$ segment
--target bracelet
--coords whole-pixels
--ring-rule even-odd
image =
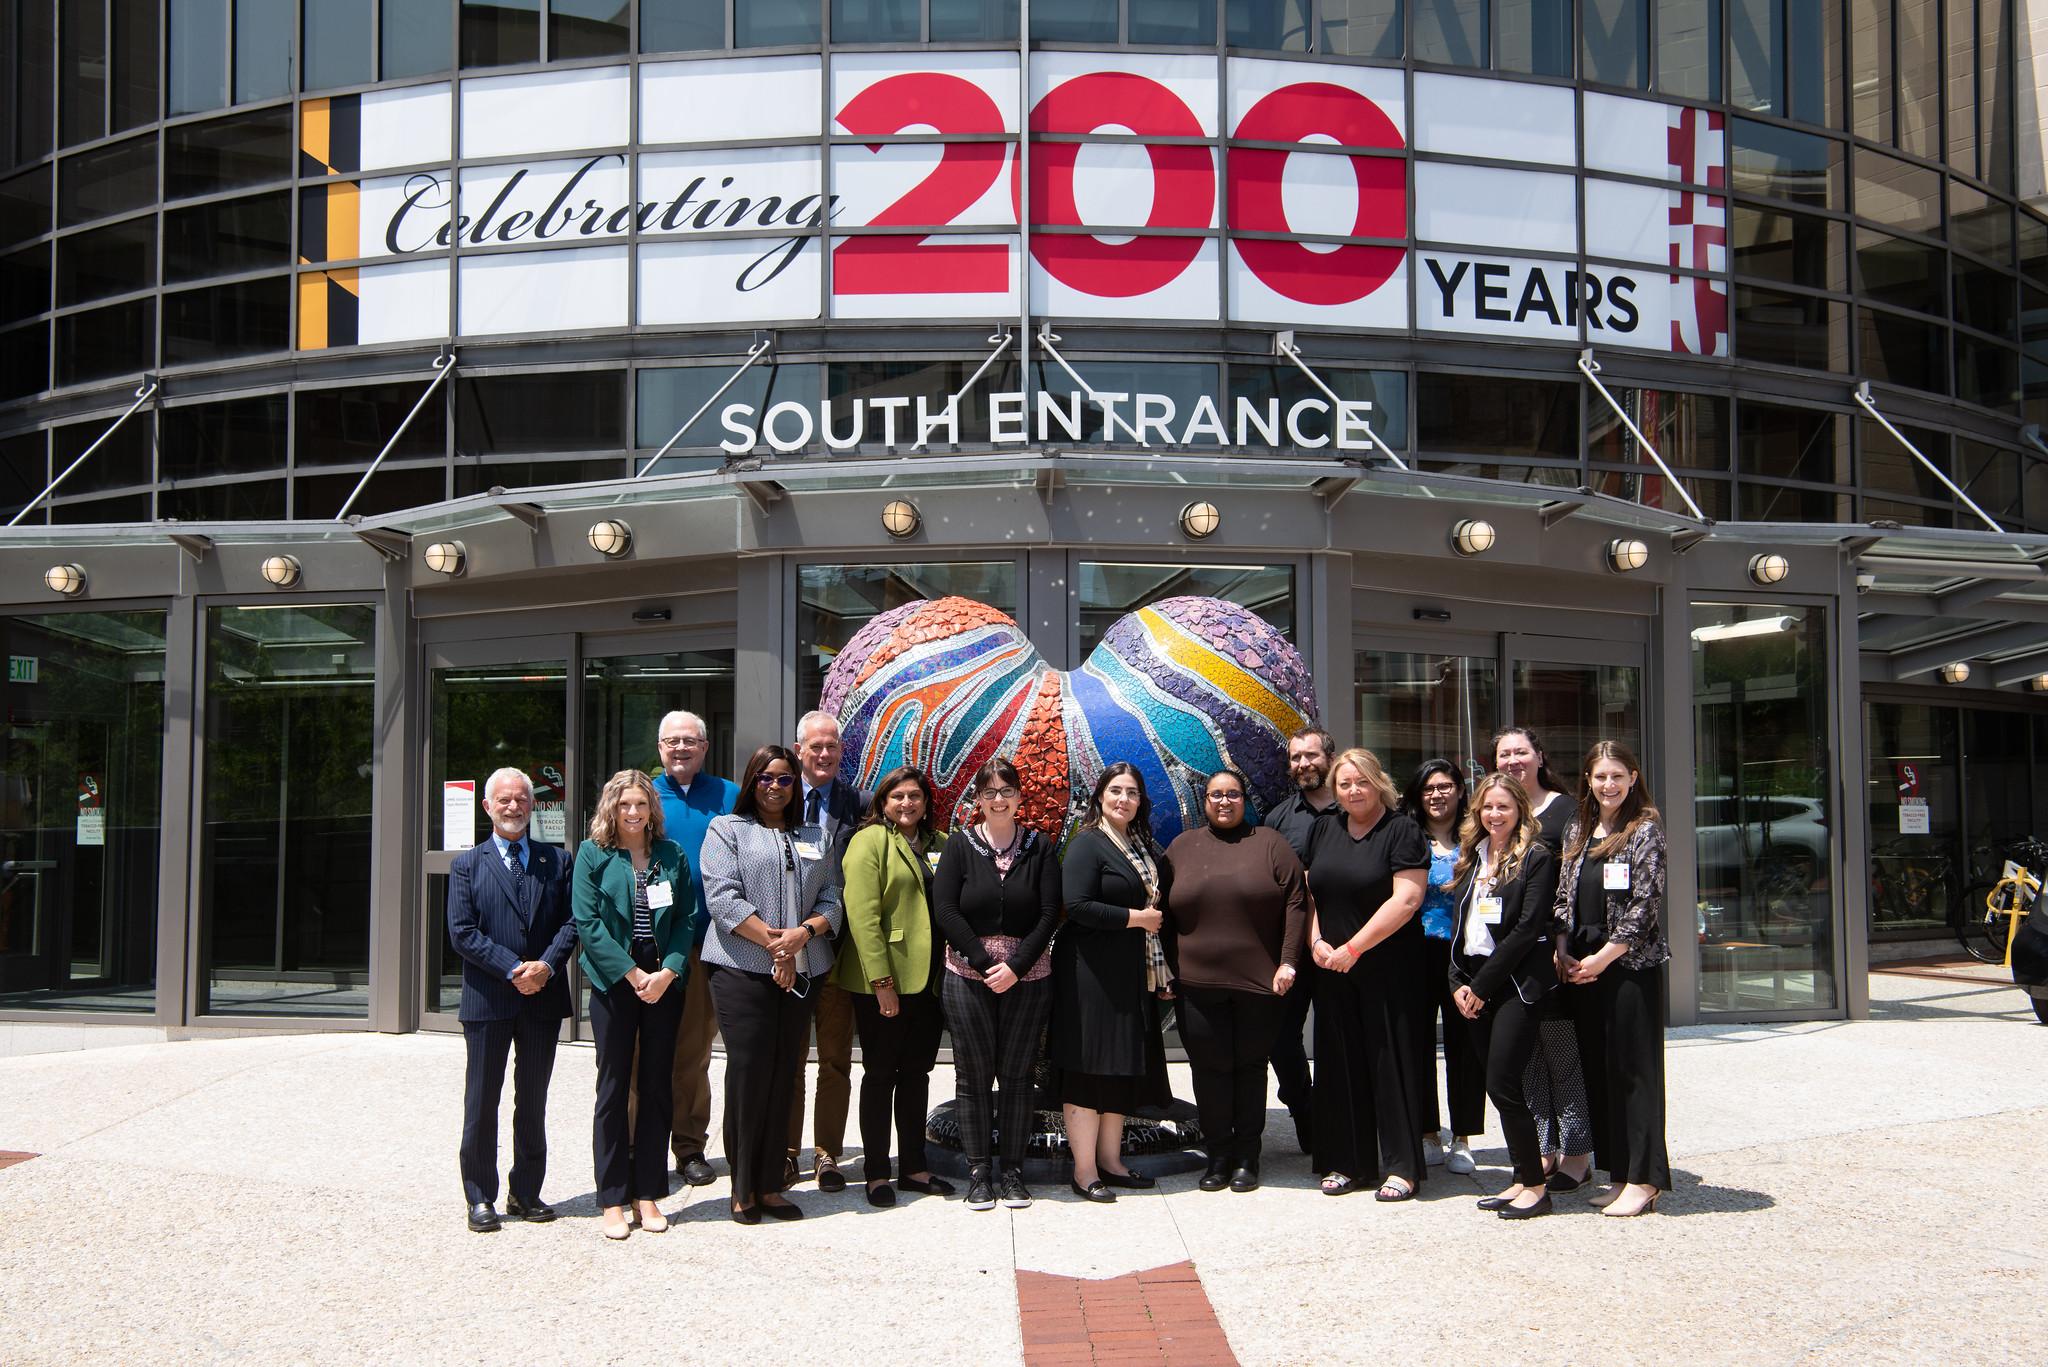
[[[817,938],[818,933],[812,925],[807,920],[800,923],[801,927],[807,931],[807,944],[812,940]]]
[[[890,976],[871,981],[871,986],[878,991],[884,989],[894,990],[896,984],[894,978]]]

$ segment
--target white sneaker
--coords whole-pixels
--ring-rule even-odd
[[[1454,1139],[1444,1159],[1447,1171],[1454,1174],[1467,1175],[1474,1173],[1477,1167],[1466,1140]]]
[[[1423,1137],[1423,1147],[1426,1166],[1441,1166],[1446,1162],[1445,1151],[1438,1133],[1430,1132]]]

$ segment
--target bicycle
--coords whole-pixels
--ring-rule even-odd
[[[1939,847],[1925,848],[1912,838],[1885,841],[1873,850],[1870,869],[1873,910],[1886,914],[1878,918],[1900,926],[1925,926],[1931,930],[1952,922],[1951,907],[1954,878],[1952,858]]]
[[[2042,887],[2042,878],[2032,870],[2048,870],[2048,846],[2031,836],[2004,842],[2001,848],[2003,872],[1997,880],[1979,881],[1966,892],[1957,920],[1957,937],[1966,952],[1983,963],[2005,966],[2019,920],[2024,918]]]

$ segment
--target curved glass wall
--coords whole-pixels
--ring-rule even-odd
[[[32,521],[332,517],[425,383],[421,348],[465,344],[465,370],[413,425],[356,507],[372,513],[486,489],[621,475],[663,445],[729,374],[756,324],[817,328],[818,349],[780,351],[726,396],[761,417],[787,398],[820,419],[799,452],[977,445],[997,438],[986,399],[1039,381],[992,370],[951,428],[908,431],[918,408],[953,393],[985,356],[958,324],[1015,314],[1016,270],[1033,272],[1031,313],[1116,329],[1117,353],[1069,352],[1092,385],[1115,363],[1180,404],[1177,421],[1108,444],[1320,448],[1315,422],[1268,443],[1188,422],[1194,396],[1294,400],[1300,377],[1203,348],[1190,329],[1298,327],[1319,371],[1372,408],[1375,436],[1423,466],[1679,502],[1607,406],[1562,363],[1564,347],[1595,346],[1622,401],[1710,516],[1971,526],[1973,519],[1845,397],[1864,378],[1925,455],[2003,521],[2048,527],[2048,472],[2016,429],[2048,415],[2048,222],[2016,199],[2016,7],[2005,0],[1272,0],[1033,4],[1029,88],[1020,91],[1016,0],[265,0],[22,0],[0,18],[0,369],[0,507],[17,508],[116,414],[145,374],[170,377],[164,395]],[[1103,48],[1149,103],[1102,125],[1057,100]],[[1354,91],[1351,122],[1311,127],[1288,112],[1287,83],[1305,73]],[[720,76],[815,92],[722,117],[704,96]],[[721,460],[735,432],[709,411],[674,443],[666,470]],[[1014,109],[1033,106],[1030,235],[1019,233]],[[897,401],[907,440],[860,427],[842,449],[823,430]],[[928,68],[958,104],[905,114],[891,105]],[[1179,329],[1150,368],[1131,364],[1132,324]],[[958,286],[892,294],[869,283],[937,272]],[[518,338],[577,339],[574,370]],[[1112,190],[1135,171],[1153,178],[1145,204]],[[1627,383],[1630,363],[1661,353],[1656,380]],[[1354,283],[1319,297],[1302,274]]]

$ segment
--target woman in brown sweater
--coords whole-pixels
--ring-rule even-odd
[[[1284,836],[1247,819],[1248,786],[1239,773],[1225,768],[1212,775],[1204,786],[1204,824],[1175,838],[1167,854],[1176,874],[1166,906],[1163,937],[1180,1007],[1180,1023],[1193,1074],[1196,1101],[1209,1158],[1201,1189],[1247,1192],[1257,1188],[1266,1096],[1266,1062],[1282,1020],[1282,996],[1293,988],[1307,933],[1308,897],[1302,864]]]

